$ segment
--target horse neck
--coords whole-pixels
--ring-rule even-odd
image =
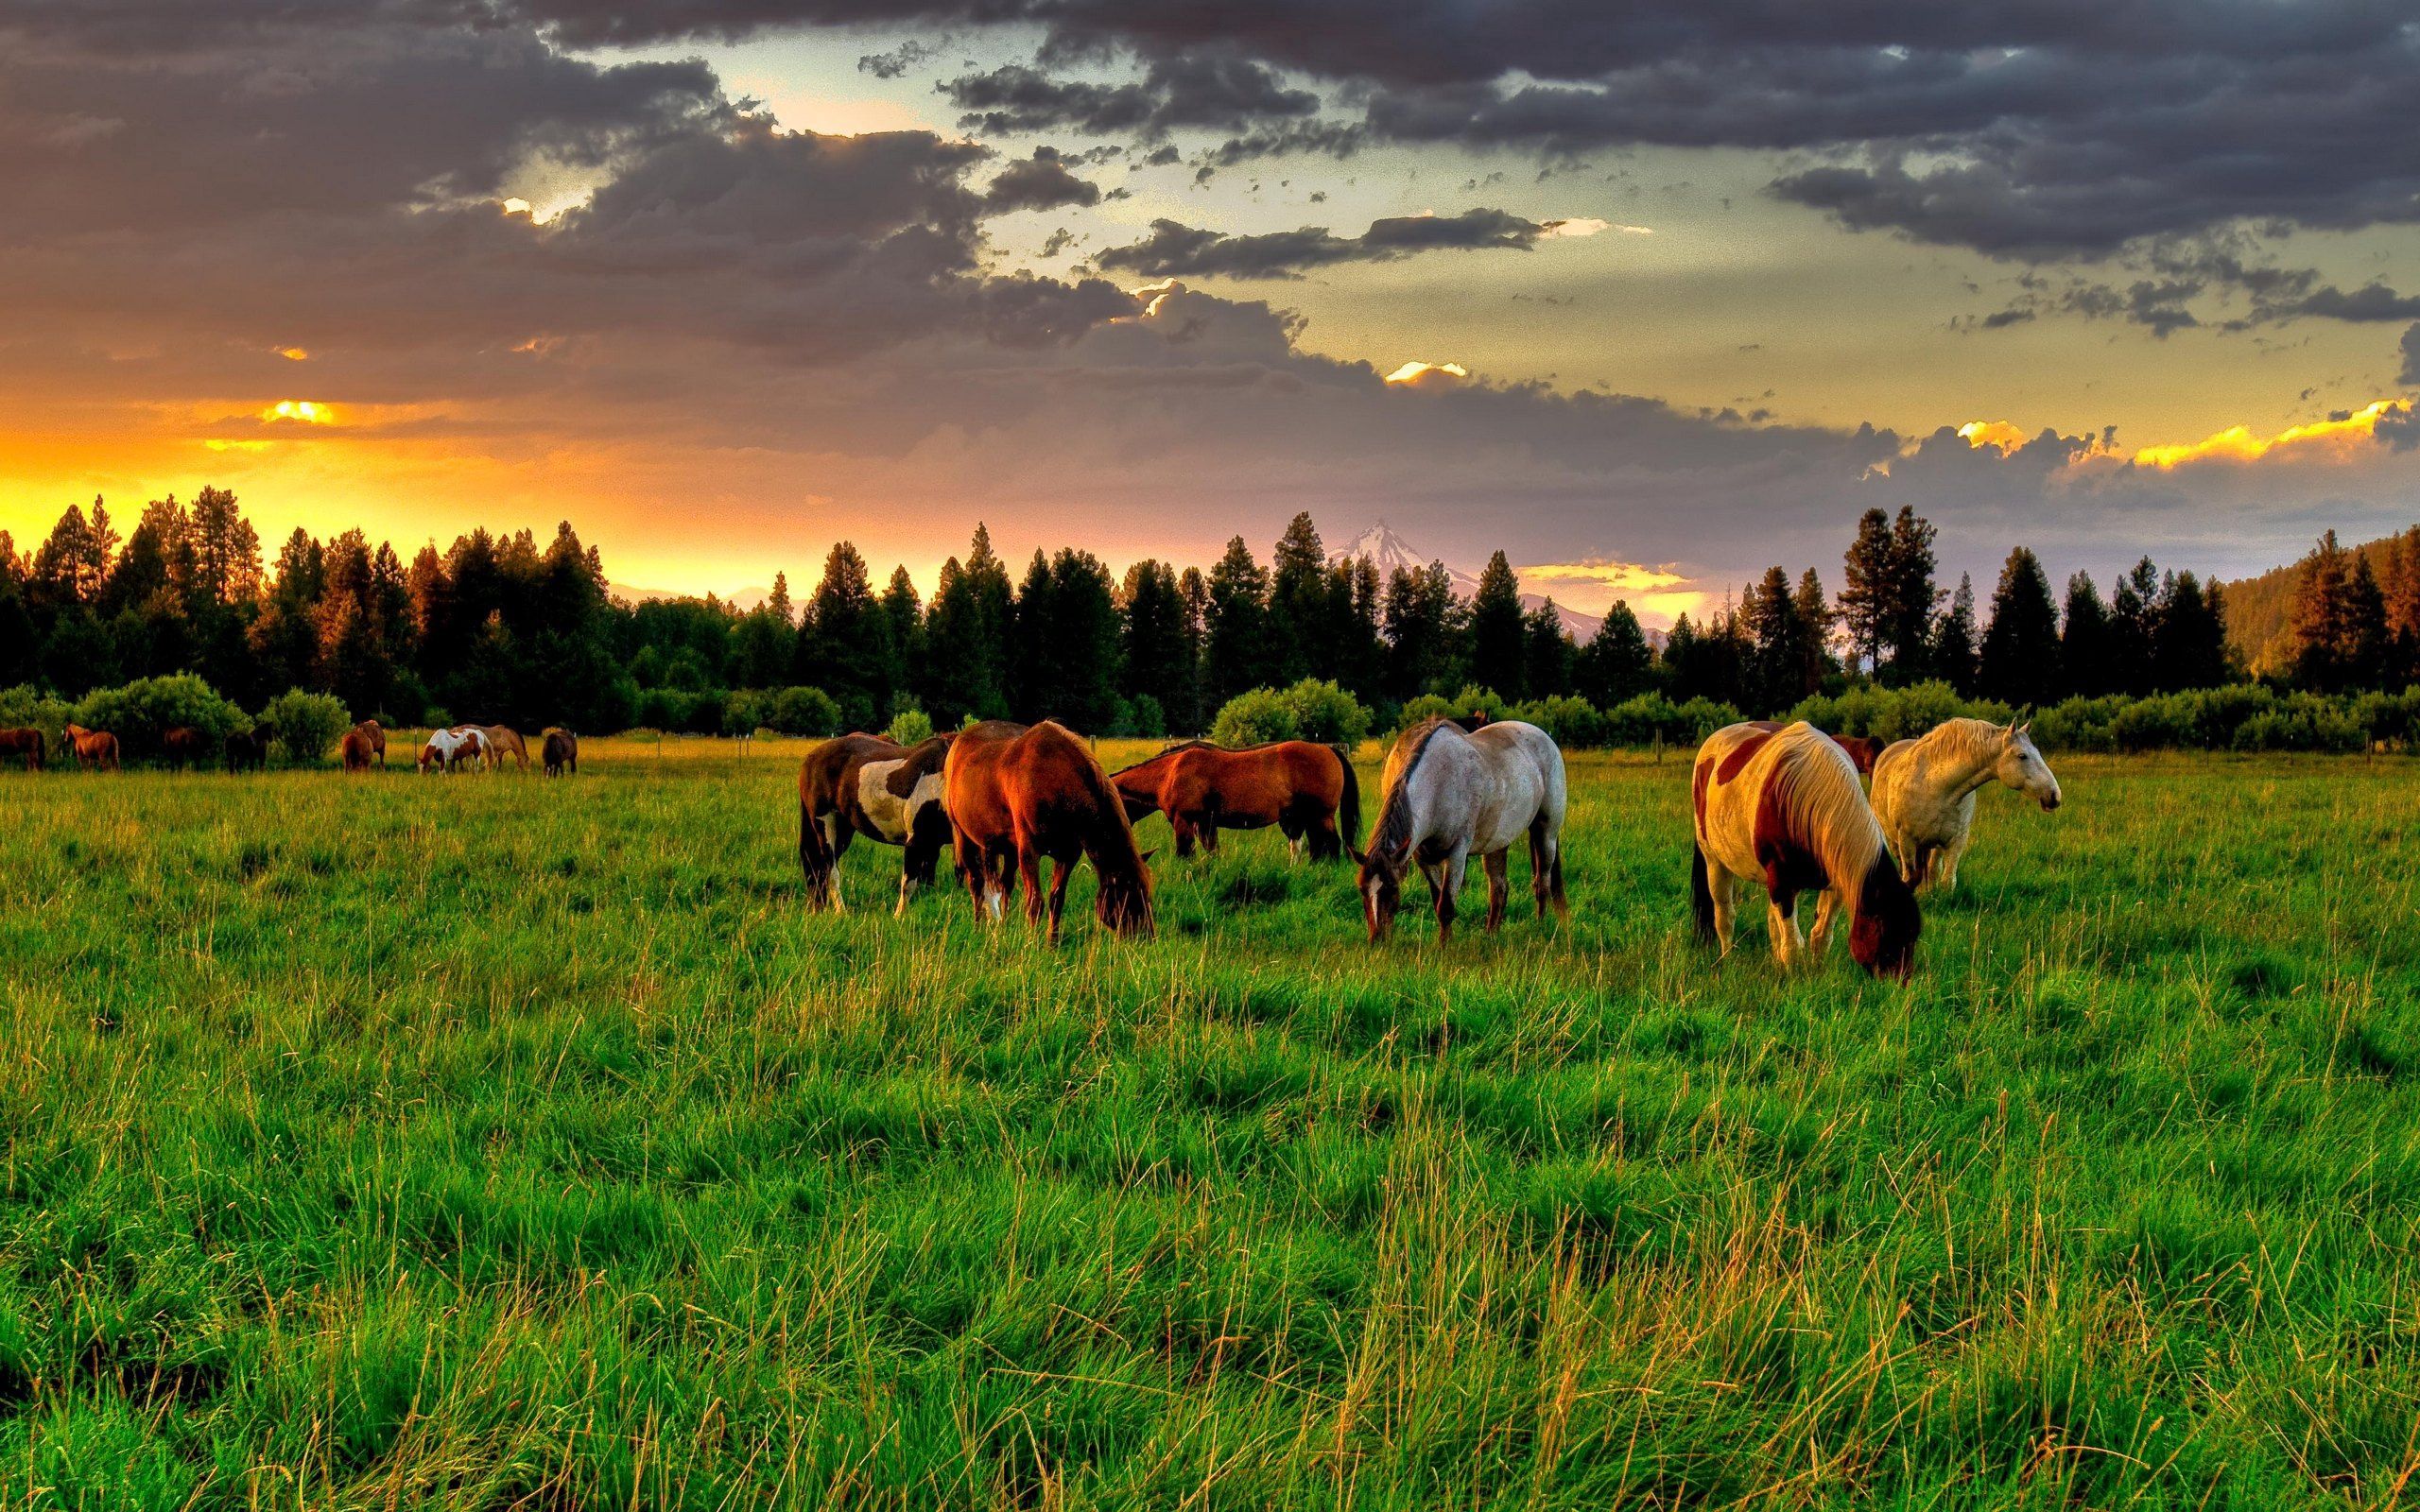
[[[1921,753],[1925,759],[1924,774],[1927,784],[1950,801],[1965,798],[1992,781],[2003,747],[1997,739],[1958,724],[1947,724],[1926,738]]]

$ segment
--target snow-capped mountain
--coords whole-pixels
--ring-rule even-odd
[[[1433,558],[1416,551],[1382,519],[1351,541],[1329,551],[1330,564],[1369,557],[1383,578],[1398,569],[1424,570]],[[1558,603],[1555,610],[1566,633],[1582,644],[1595,635],[1602,617],[1581,612]],[[1448,563],[1447,571],[1455,594],[1465,601],[1475,596],[1479,582],[1476,575]],[[1547,600],[1541,595],[1524,593],[1519,596],[1525,610],[1534,610]]]

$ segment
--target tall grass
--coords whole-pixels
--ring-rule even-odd
[[[1904,990],[1833,969],[1785,981],[1756,946],[1717,967],[1686,936],[1685,764],[1575,756],[1568,929],[1533,922],[1516,860],[1514,920],[1442,949],[1418,913],[1374,953],[1341,869],[1291,865],[1273,834],[1159,872],[1160,937],[1119,946],[1093,925],[1080,878],[1064,948],[980,924],[947,888],[889,918],[897,853],[861,844],[842,863],[851,914],[799,911],[792,746],[596,741],[578,779],[0,775],[0,1505],[35,1507],[882,1507],[2382,1506],[2406,1497],[2420,1446],[2420,1001],[2409,769],[2326,758],[2062,760],[2058,816],[1989,793],[1961,894],[1929,910],[1919,978]]]

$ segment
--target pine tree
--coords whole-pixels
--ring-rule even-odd
[[[2388,546],[2388,564],[2381,582],[2387,641],[2386,687],[2400,688],[2420,680],[2420,525],[2414,525],[2392,539]]]
[[[1944,596],[1934,581],[1936,527],[1904,505],[1893,524],[1889,558],[1888,630],[1892,680],[1904,684],[1930,676],[1928,662],[1936,610]]]
[[[2105,654],[2111,691],[2135,696],[2152,692],[2154,623],[2160,589],[2158,571],[2147,556],[2119,579],[2111,596]]]
[[[885,627],[884,636],[890,700],[879,715],[896,715],[922,683],[925,652],[922,600],[906,565],[897,563],[877,604]]]
[[[1857,534],[1844,558],[1844,586],[1837,600],[1837,609],[1850,644],[1853,672],[1879,673],[1884,648],[1890,642],[1896,610],[1894,582],[1895,561],[1890,517],[1880,508],[1869,508],[1860,519]]]
[[[1600,709],[1610,709],[1647,691],[1652,680],[1653,654],[1635,615],[1626,601],[1617,601],[1606,611],[1598,630],[1580,653],[1576,675],[1579,695]]]
[[[1838,615],[1829,605],[1818,573],[1810,566],[1802,573],[1793,595],[1793,605],[1802,632],[1801,655],[1793,683],[1793,703],[1821,691],[1826,677],[1836,668],[1831,652],[1831,631]]]
[[[1198,567],[1188,566],[1179,575],[1178,587],[1181,604],[1185,672],[1184,682],[1185,700],[1182,708],[1172,704],[1166,708],[1170,731],[1203,732],[1209,728],[1211,711],[1206,710],[1204,697],[1207,631],[1210,615],[1210,594],[1207,577]]]
[[[1572,692],[1577,651],[1562,625],[1561,616],[1550,597],[1523,616],[1524,638],[1522,681],[1525,698],[1537,699],[1565,696]]]
[[[1480,575],[1470,609],[1470,675],[1479,686],[1494,691],[1509,702],[1523,698],[1523,613],[1516,578],[1503,551],[1496,550]]]
[[[2035,553],[2020,545],[2007,557],[1992,600],[1990,620],[1980,645],[1977,679],[1979,693],[2014,707],[2046,706],[2057,702],[2060,695],[2059,616],[2047,576]]]
[[[1934,636],[1930,670],[1934,676],[1949,683],[1961,695],[1970,696],[1976,691],[1978,673],[1978,634],[1971,575],[1962,573],[1959,585],[1952,594],[1949,609],[1943,617]]]
[[[2380,672],[2386,636],[2386,601],[2365,558],[2342,547],[2333,529],[2325,532],[2304,561],[2290,625],[2294,644],[2294,679],[2303,687],[2330,692],[2364,685]]]
[[[1232,538],[1222,557],[1209,575],[1203,672],[1205,713],[1212,712],[1241,693],[1270,682],[1274,674],[1268,624],[1268,577],[1240,536]]]
[[[2167,692],[2210,688],[2228,680],[2228,669],[2222,599],[2214,584],[2206,592],[2193,572],[2171,573],[2164,581],[2153,623],[2152,682],[2156,691]]]
[[[1737,618],[1747,650],[1742,691],[1751,713],[1769,713],[1787,710],[1804,695],[1799,686],[1806,662],[1806,628],[1800,624],[1789,574],[1777,564],[1742,593]]]
[[[1268,594],[1270,679],[1280,685],[1290,684],[1327,665],[1335,648],[1329,637],[1335,627],[1322,542],[1308,512],[1299,512],[1291,521],[1273,549]]]
[[[2098,696],[2112,691],[2108,660],[2108,611],[2089,574],[2078,571],[2068,581],[2065,601],[2059,657],[2066,692],[2074,696]]]
[[[1168,718],[1189,701],[1190,668],[1184,632],[1184,611],[1176,573],[1169,564],[1148,558],[1130,566],[1119,593],[1122,616],[1120,693],[1131,701],[1145,696],[1154,699]]]
[[[888,627],[873,594],[866,562],[852,541],[837,541],[827,556],[821,578],[806,608],[793,667],[793,681],[822,688],[839,704],[844,724],[853,729],[869,729],[884,724],[891,695]]]
[[[1388,644],[1387,694],[1400,703],[1426,693],[1451,694],[1461,686],[1467,615],[1452,591],[1451,576],[1441,561],[1417,570],[1397,568],[1391,574],[1385,602],[1385,635]]]

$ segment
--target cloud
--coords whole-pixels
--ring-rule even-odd
[[[1459,363],[1449,362],[1435,363],[1411,359],[1385,375],[1384,382],[1390,386],[1416,389],[1434,390],[1460,387],[1471,378],[1468,369]]]
[[[1339,236],[1323,227],[1305,227],[1290,232],[1231,235],[1193,227],[1169,219],[1157,219],[1145,241],[1104,251],[1096,259],[1102,268],[1127,270],[1155,277],[1221,276],[1245,279],[1292,279],[1307,269],[1345,263],[1389,261],[1427,250],[1529,249],[1563,222],[1538,223],[1498,209],[1476,208],[1449,217],[1430,215],[1375,219],[1359,237]]]
[[[2400,342],[2402,364],[2398,378],[2399,383],[2420,387],[2420,322],[2416,322],[2404,333]]]
[[[1098,134],[1132,134],[1150,141],[1180,128],[1238,129],[1275,118],[1305,116],[1318,109],[1320,97],[1309,91],[1287,87],[1273,70],[1235,57],[1203,55],[1158,60],[1136,83],[1110,84],[1055,78],[1037,68],[1012,64],[946,81],[939,88],[961,112],[961,127],[999,133],[1064,129]]]
[[[1098,185],[1070,172],[1062,155],[1048,146],[1038,146],[1029,158],[1011,163],[994,178],[984,196],[986,207],[996,213],[1097,205],[1103,197]]]
[[[2133,454],[2135,465],[2166,471],[2204,462],[2251,463],[2281,451],[2360,448],[2375,440],[2381,421],[2388,422],[2391,433],[2410,423],[2412,411],[2408,402],[2381,399],[2359,410],[2334,413],[2325,421],[2290,427],[2273,436],[2258,436],[2241,424],[2191,443],[2145,447]]]

